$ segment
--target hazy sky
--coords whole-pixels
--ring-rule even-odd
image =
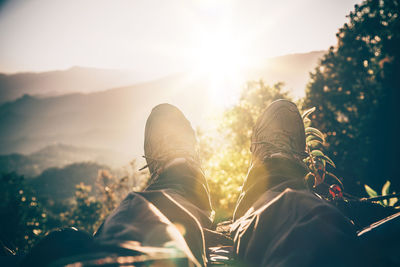
[[[159,76],[191,68],[200,61],[206,59],[206,64],[213,60],[206,58],[224,53],[226,57],[240,57],[245,64],[254,64],[269,57],[291,53],[323,50],[336,43],[335,33],[347,20],[346,16],[360,0],[282,0],[278,1],[258,0],[229,1],[224,0],[66,0],[11,0],[2,5],[0,11],[0,72],[37,71],[68,68],[75,65],[106,68],[129,68],[148,76]]]

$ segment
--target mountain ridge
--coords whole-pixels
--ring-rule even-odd
[[[26,94],[43,98],[47,97],[63,95],[73,93],[89,93],[101,91],[119,87],[124,87],[136,84],[148,82],[161,79],[179,74],[179,73],[153,79],[145,79],[132,71],[116,69],[108,69],[88,67],[74,66],[67,69],[42,72],[34,72],[0,73],[0,105],[10,101],[14,101]],[[293,67],[293,62],[298,64],[300,68],[310,69],[310,63],[304,65],[299,58],[309,60],[311,57],[311,64],[315,63],[315,59],[320,57],[327,51],[313,51],[305,53],[296,53],[268,58],[258,67],[249,69],[244,71],[248,80],[252,80],[262,78],[271,84],[283,79],[288,79],[285,75],[288,66]],[[300,91],[298,83],[304,83],[304,75],[288,82],[289,87],[295,87],[295,90]],[[286,70],[283,70],[272,66],[282,65],[286,65]],[[291,83],[296,83],[296,85],[292,86]],[[291,72],[293,77],[293,70]]]
[[[152,108],[157,104],[167,102],[178,106],[195,126],[203,120],[209,106],[207,84],[201,79],[189,79],[185,73],[179,73],[151,81],[90,92],[70,93],[56,96],[46,97],[31,96],[26,94],[15,100],[0,105],[0,154],[21,153],[28,154],[55,143],[61,143],[78,147],[91,147],[123,152],[134,158],[143,155],[143,132],[146,119]],[[267,85],[279,81],[286,81],[287,88],[295,88],[304,90],[308,77],[308,73],[316,67],[318,58],[325,52],[318,51],[309,53],[289,55],[271,59],[270,65],[263,66],[250,79],[263,79]]]
[[[13,101],[25,94],[41,96],[41,97],[62,95],[67,93],[82,92],[91,92],[108,89],[114,87],[127,85],[138,82],[140,79],[132,71],[118,70],[112,70],[96,68],[79,67],[75,66],[65,70],[59,70],[43,72],[26,72],[10,74],[4,74],[0,73],[0,104],[10,101]]]

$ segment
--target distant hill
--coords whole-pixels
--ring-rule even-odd
[[[33,96],[47,97],[72,93],[88,93],[134,84],[143,81],[143,79],[131,71],[103,69],[82,67],[73,67],[69,69],[37,73],[31,72],[12,74],[0,74],[0,104],[5,102],[12,101],[26,94]],[[262,78],[268,83],[273,83],[284,80],[288,87],[300,95],[308,78],[308,72],[314,68],[318,60],[326,51],[313,51],[315,52],[293,54],[267,59],[264,63],[257,67],[246,71],[246,79],[258,79]]]
[[[153,106],[163,102],[168,102],[179,105],[191,119],[199,119],[206,107],[207,95],[204,94],[204,88],[199,84],[193,84],[182,76],[177,75],[147,83],[88,94],[73,94],[62,96],[46,98],[38,98],[26,95],[18,100],[4,104],[0,108],[0,154],[21,153],[32,153],[50,144],[59,143],[68,144],[79,147],[90,147],[124,152],[132,156],[142,156],[143,138],[143,133],[145,121]],[[196,101],[187,101],[192,98]]]
[[[33,179],[27,180],[28,184],[32,186],[41,198],[48,198],[52,200],[64,200],[73,197],[76,190],[76,185],[82,182],[87,185],[91,185],[94,193],[95,187],[94,189],[99,169],[111,170],[107,166],[89,162],[85,163],[76,163],[60,168],[52,168],[48,169],[38,176]]]
[[[113,70],[90,68],[74,67],[66,70],[53,71],[37,73],[0,74],[0,104],[6,102],[15,100],[25,94],[43,96],[41,97],[58,95],[70,93],[81,92],[88,93],[131,84],[135,83],[139,81],[138,77],[129,71]]]
[[[55,143],[61,143],[71,145],[75,147],[89,147],[116,151],[127,154],[132,158],[141,156],[143,152],[143,136],[145,121],[153,106],[164,102],[168,102],[179,106],[195,126],[205,116],[208,106],[207,84],[200,79],[191,79],[185,72],[153,81],[138,84],[90,93],[78,93],[49,97],[37,97],[26,95],[14,101],[0,105],[0,155],[15,153],[29,154]],[[278,81],[285,81],[288,87],[301,92],[305,87],[308,77],[308,73],[317,65],[318,59],[325,52],[321,51],[302,54],[296,54],[270,59],[263,65],[256,69],[251,70],[246,74],[249,79],[258,79],[263,78],[268,85]],[[64,86],[60,82],[59,89]]]
[[[104,164],[113,167],[120,167],[120,166],[128,163],[129,159],[128,157],[114,151],[109,150],[70,146],[72,145],[57,144],[50,145],[36,152],[26,155],[14,153],[7,155],[0,155],[0,173],[7,173],[15,171],[19,174],[29,178],[40,175],[45,170],[49,168],[62,167],[77,162],[95,162],[99,164]]]

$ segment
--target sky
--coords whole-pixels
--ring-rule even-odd
[[[158,77],[190,69],[206,69],[217,64],[249,66],[258,64],[267,58],[286,54],[328,49],[332,45],[336,44],[335,32],[347,21],[346,16],[360,0],[283,0],[279,1],[261,0],[114,0],[10,0],[1,2],[0,11],[0,72],[11,73],[26,71],[43,71],[80,66],[117,69],[129,69],[149,78]]]

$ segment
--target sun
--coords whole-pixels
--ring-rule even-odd
[[[207,85],[208,94],[213,105],[217,107],[224,107],[235,102],[245,81],[245,72],[247,68],[251,66],[251,61],[242,38],[237,38],[224,32],[220,32],[213,34],[209,33],[202,35],[193,51],[192,70],[194,74],[202,79]]]
[[[211,77],[221,77],[232,76],[241,70],[244,64],[243,58],[241,56],[241,47],[237,44],[233,38],[229,38],[221,36],[210,36],[200,44],[200,46],[197,50],[196,68],[201,74],[205,74]]]

